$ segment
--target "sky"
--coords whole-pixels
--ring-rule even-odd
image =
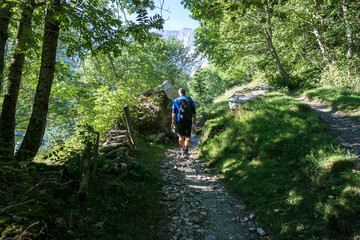
[[[157,6],[161,6],[162,1],[164,1],[162,15],[165,21],[164,28],[162,29],[167,30],[179,30],[186,27],[187,28],[192,28],[193,30],[198,27],[199,27],[199,25],[198,21],[191,19],[190,16],[191,12],[189,10],[185,9],[180,0],[154,0],[155,5]],[[154,14],[160,14],[160,9],[156,9],[152,11],[148,11],[150,16]],[[136,15],[129,15],[131,16],[127,16],[129,20],[135,20]]]
[[[190,11],[186,9],[183,8],[185,7],[181,4],[181,0],[164,0],[164,4],[163,9],[167,10],[169,11],[163,11],[163,18],[165,19],[164,30],[180,30],[180,29],[185,27],[194,29],[198,27],[199,27],[199,22],[190,18]],[[159,0],[154,0],[155,4],[159,6]],[[154,12],[159,12],[159,10],[158,10]]]

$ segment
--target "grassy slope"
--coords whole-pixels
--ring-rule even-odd
[[[360,119],[360,93],[353,92],[347,91],[337,88],[325,87],[315,89],[304,92],[303,96],[308,99],[322,102],[330,106],[333,110],[342,112],[345,115],[356,117]]]
[[[2,196],[0,200],[0,207],[12,205],[14,207],[6,208],[4,212],[0,211],[0,239],[17,239],[24,231],[24,237],[35,238],[44,226],[46,234],[46,239],[156,239],[155,227],[158,215],[157,201],[160,184],[158,173],[162,159],[168,146],[158,145],[151,145],[147,142],[139,138],[138,142],[142,150],[140,154],[133,156],[137,159],[124,170],[104,171],[104,165],[109,166],[114,163],[105,159],[100,159],[98,168],[97,181],[93,185],[92,196],[86,201],[79,201],[77,195],[81,170],[78,167],[78,157],[75,153],[71,161],[70,155],[65,154],[64,149],[56,154],[59,155],[64,154],[63,159],[67,159],[65,165],[56,165],[57,158],[52,157],[52,165],[47,165],[39,162],[26,164],[12,163],[1,163],[0,170],[0,179],[6,179],[6,182],[0,182],[0,192]],[[32,223],[40,222],[30,227]]]
[[[320,238],[327,235],[339,237],[351,235],[359,224],[359,215],[360,207],[359,200],[355,197],[360,185],[360,173],[353,171],[355,159],[343,150],[339,149],[338,145],[328,134],[316,114],[310,111],[309,107],[279,93],[272,93],[249,102],[231,113],[228,109],[226,102],[219,102],[206,114],[207,121],[205,127],[205,131],[199,150],[200,156],[222,173],[244,200],[253,210],[267,227],[272,230],[274,239]]]

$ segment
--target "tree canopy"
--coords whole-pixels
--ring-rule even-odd
[[[203,52],[218,67],[225,69],[236,66],[241,62],[254,70],[254,73],[261,74],[265,73],[268,80],[274,84],[295,89],[307,85],[313,85],[321,82],[325,84],[335,84],[343,87],[358,88],[359,84],[358,70],[359,56],[359,12],[360,6],[358,1],[345,0],[341,1],[268,1],[264,0],[254,1],[223,1],[217,0],[205,1],[183,0],[183,5],[192,12],[192,17],[200,21],[200,27],[196,31],[196,44],[199,50]]]

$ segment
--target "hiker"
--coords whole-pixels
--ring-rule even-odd
[[[178,91],[179,97],[173,101],[172,112],[172,121],[171,128],[174,129],[176,125],[177,133],[179,140],[179,144],[181,148],[180,155],[188,155],[189,148],[191,141],[191,128],[196,125],[196,116],[195,103],[191,98],[186,96],[186,92],[184,88],[180,88]]]

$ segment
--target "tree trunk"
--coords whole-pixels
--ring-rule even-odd
[[[95,142],[94,151],[93,166],[91,176],[91,180],[94,181],[95,181],[97,167],[97,163],[99,156],[99,150],[98,152],[99,146],[100,134],[98,131],[97,136]]]
[[[89,189],[90,177],[91,167],[92,151],[93,145],[91,141],[90,141],[88,142],[87,142],[83,155],[82,159],[83,161],[83,169],[82,176],[81,180],[78,194],[80,200],[86,200],[89,194]]]
[[[39,75],[39,79],[35,96],[33,110],[27,130],[23,141],[18,152],[16,153],[15,158],[18,160],[31,160],[36,154],[41,145],[46,126],[46,119],[48,111],[48,103],[54,76],[56,61],[56,57],[60,25],[59,21],[55,18],[56,12],[61,11],[61,0],[53,0],[48,6],[46,11],[44,32],[42,52],[40,72]]]
[[[135,137],[134,130],[132,125],[129,111],[128,106],[125,106],[124,109],[126,125],[127,125],[127,129],[129,133],[130,140],[133,145],[138,152],[140,150],[136,142]]]
[[[284,69],[282,64],[279,58],[276,50],[273,44],[272,35],[272,26],[270,17],[266,6],[265,10],[266,18],[266,23],[263,24],[265,38],[266,38],[267,45],[271,55],[280,74],[285,81],[285,82],[289,83],[290,82],[290,78],[288,74]]]
[[[319,33],[318,29],[313,26],[313,33],[315,36],[316,40],[318,43],[320,49],[322,53],[324,61],[328,64],[330,64],[330,59],[329,61],[328,53],[321,39],[320,33]]]
[[[341,1],[343,13],[344,20],[346,28],[346,34],[348,45],[347,58],[348,62],[348,66],[347,70],[348,72],[347,74],[349,78],[351,77],[351,73],[350,68],[351,63],[350,62],[353,56],[353,45],[352,34],[348,18],[347,2],[344,0],[345,1]]]
[[[27,49],[26,45],[31,34],[31,25],[32,17],[34,9],[31,3],[24,8],[22,13],[19,26],[18,33],[15,45],[15,51],[11,62],[6,92],[4,98],[0,120],[0,143],[2,147],[0,155],[1,160],[13,157],[15,141],[14,133],[15,129],[16,121],[15,122],[16,109],[22,74],[23,67],[25,58],[25,52]]]
[[[8,37],[8,28],[12,13],[9,6],[7,6],[3,8],[0,8],[0,94],[2,93],[4,74],[3,74],[5,63],[5,54],[6,44]]]
[[[310,8],[306,8],[307,12],[310,17],[311,20],[310,21],[311,26],[313,29],[313,33],[321,51],[322,55],[324,60],[328,65],[332,63],[331,62],[329,58],[329,54],[326,48],[326,47],[323,42],[319,31],[314,22],[312,19],[311,13],[309,9]]]

